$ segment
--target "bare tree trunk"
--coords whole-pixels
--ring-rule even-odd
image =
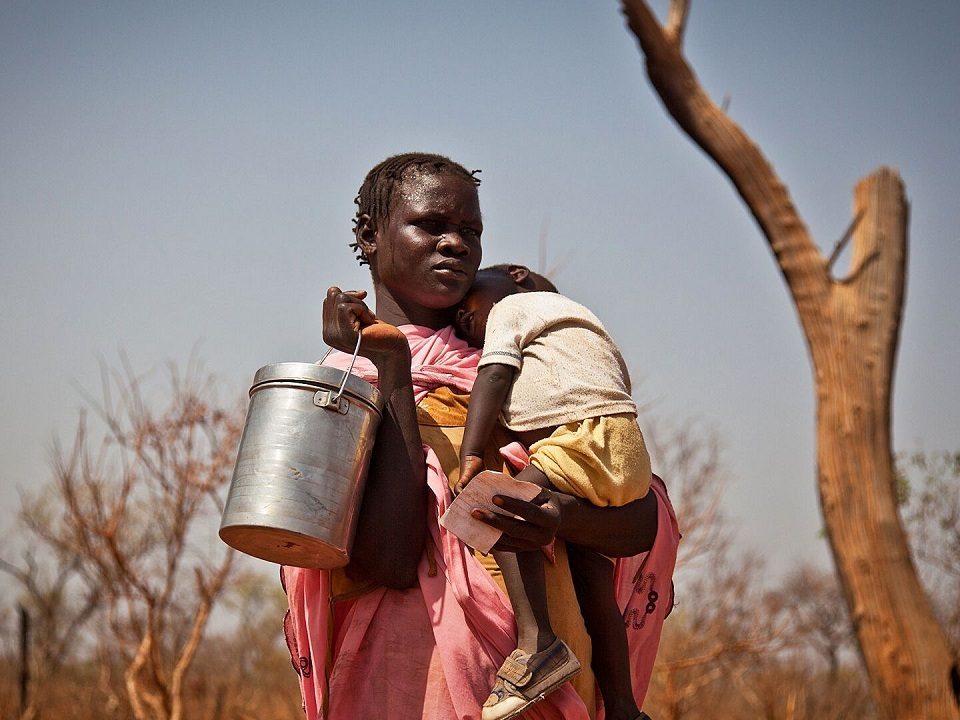
[[[31,720],[35,717],[36,709],[32,701],[30,670],[30,615],[27,609],[23,604],[19,604],[18,608],[20,632],[20,661],[19,684],[19,714],[20,720]]]
[[[819,489],[826,527],[864,659],[880,710],[898,718],[956,718],[957,706],[949,687],[950,651],[914,568],[897,509],[890,427],[892,380],[903,298],[907,241],[907,205],[900,179],[893,171],[882,168],[856,185],[854,215],[863,218],[854,236],[853,279],[834,286],[822,319],[806,323],[816,376]]]
[[[907,237],[907,205],[899,175],[883,167],[857,184],[854,206],[852,271],[839,281],[831,275],[831,267],[849,237],[849,232],[825,260],[810,237],[784,186],[765,157],[744,131],[707,97],[681,52],[688,5],[687,0],[671,0],[667,24],[662,27],[643,0],[624,0],[624,12],[645,56],[649,78],[672,118],[728,175],[766,237],[795,304],[811,354],[817,398],[818,482],[827,532],[879,713],[900,720],[959,719],[960,711],[950,680],[957,667],[912,563],[896,506],[891,437],[891,392],[904,295]]]

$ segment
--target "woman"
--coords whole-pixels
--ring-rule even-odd
[[[371,270],[376,300],[376,316],[364,302],[366,293],[329,288],[323,310],[324,341],[336,350],[353,351],[359,327],[364,328],[358,374],[377,383],[386,402],[369,472],[350,564],[342,573],[283,568],[290,606],[285,628],[309,719],[389,718],[478,718],[492,678],[515,641],[510,605],[498,584],[492,558],[479,558],[436,523],[458,478],[458,448],[479,354],[452,334],[453,310],[469,289],[480,263],[482,223],[475,175],[441,155],[407,154],[387,159],[368,173],[358,196],[354,247]],[[672,603],[670,580],[679,535],[665,492],[649,493],[643,500],[617,508],[598,508],[574,498],[546,491],[529,503],[501,496],[496,502],[518,519],[477,510],[474,515],[505,533],[496,548],[515,552],[536,549],[554,542],[555,559],[548,571],[551,609],[559,633],[588,665],[589,647],[569,576],[563,539],[624,560],[617,567],[618,596],[628,627],[635,630],[631,643],[634,692],[642,703],[661,624]],[[596,707],[592,676],[586,671],[578,679],[576,692],[569,684],[526,713],[527,718],[593,718]],[[343,355],[329,363],[343,367]]]

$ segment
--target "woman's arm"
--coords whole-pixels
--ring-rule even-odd
[[[426,472],[422,445],[417,423],[407,350],[406,369],[378,365],[381,391],[385,399],[385,407],[373,452],[357,528],[348,575],[396,589],[413,587],[417,580],[417,568],[424,545],[426,530]]]
[[[648,492],[643,498],[619,507],[597,507],[582,499],[560,493],[555,493],[560,506],[561,521],[556,535],[563,539],[611,557],[626,557],[649,551],[652,547],[658,530],[658,502],[655,492]]]
[[[495,496],[494,503],[523,519],[516,519],[478,509],[472,515],[505,532],[495,549],[519,552],[538,548],[558,537],[611,557],[627,557],[651,550],[656,537],[658,525],[658,504],[655,493],[650,492],[643,498],[620,507],[598,507],[573,496],[545,490],[530,503],[505,496]]]
[[[343,292],[334,287],[329,289],[324,304],[324,341],[332,347],[352,351],[355,345],[357,328],[362,327],[361,353],[372,361],[378,370],[380,392],[386,403],[373,450],[349,565],[345,569],[350,577],[397,589],[412,587],[416,584],[416,571],[423,549],[426,532],[426,471],[416,412],[410,369],[410,351],[405,337],[395,327],[379,323],[363,302],[364,292]]]

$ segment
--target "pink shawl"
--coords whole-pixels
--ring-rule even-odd
[[[432,449],[424,445],[429,490],[428,549],[418,565],[418,587],[403,592],[379,588],[351,600],[332,605],[330,575],[325,571],[288,567],[280,569],[290,607],[283,625],[295,670],[299,673],[304,709],[308,720],[349,720],[372,717],[397,720],[419,717],[432,719],[477,719],[499,664],[515,647],[515,628],[509,601],[468,549],[437,522],[452,499],[447,479]],[[616,573],[618,599],[625,612],[638,703],[643,701],[656,653],[662,622],[672,606],[671,578],[678,537],[675,518],[661,482],[652,486],[661,499],[658,538],[651,553],[619,561]],[[467,393],[473,386],[479,353],[454,336],[450,326],[439,331],[412,325],[400,327],[410,341],[415,398],[418,402],[431,390],[445,385]],[[587,720],[587,709],[569,683],[524,714],[532,720]],[[375,383],[376,372],[370,362],[358,357],[353,373]],[[346,368],[350,357],[337,352],[324,364]]]

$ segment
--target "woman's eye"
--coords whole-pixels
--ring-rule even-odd
[[[438,235],[444,233],[444,225],[441,221],[428,219],[426,220],[422,220],[418,223],[421,228],[428,233]]]

